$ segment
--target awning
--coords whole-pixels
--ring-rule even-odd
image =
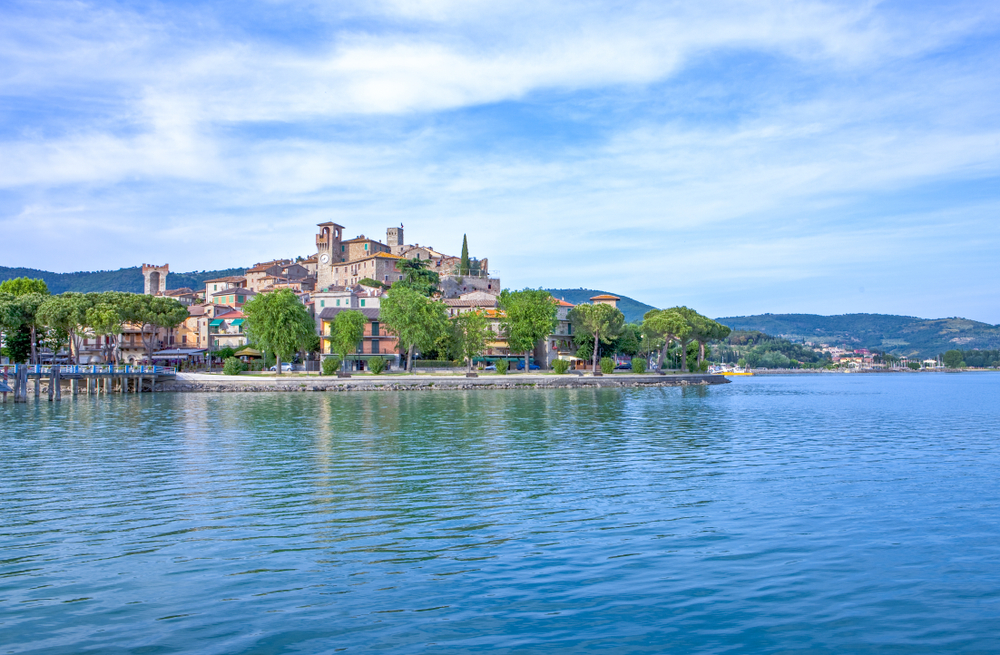
[[[244,320],[244,319],[240,318],[242,319],[236,319],[231,321],[230,324],[233,326],[238,326],[242,324]]]
[[[222,319],[216,319],[212,321],[209,324],[210,327],[214,327],[222,325],[223,321]]]
[[[262,353],[255,349],[247,346],[235,351],[235,356],[261,357]]]
[[[186,359],[191,356],[200,356],[205,353],[205,349],[171,349],[157,352],[152,355],[152,359]]]

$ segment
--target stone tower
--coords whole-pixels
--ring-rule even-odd
[[[344,227],[332,222],[317,224],[320,229],[316,237],[316,242],[318,254],[316,290],[326,289],[333,284],[333,266],[344,261],[341,242]]]
[[[399,254],[398,250],[404,245],[404,236],[403,225],[399,227],[391,227],[387,229],[386,242],[393,254]]]
[[[169,272],[169,265],[158,266],[143,264],[142,269],[144,280],[144,295],[162,295],[166,290],[166,279]]]

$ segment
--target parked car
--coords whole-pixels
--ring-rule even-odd
[[[529,366],[529,370],[540,370],[540,366],[532,361]],[[524,360],[519,361],[517,366],[517,370],[524,370]]]
[[[630,362],[626,362],[618,365],[615,368],[615,370],[631,370],[632,366]]]
[[[485,366],[483,370],[488,371],[493,371],[497,370],[495,364],[490,364],[486,366]]]
[[[284,361],[281,365],[282,372],[290,372],[295,370],[294,365]],[[277,371],[277,365],[270,367],[270,371],[275,372]]]

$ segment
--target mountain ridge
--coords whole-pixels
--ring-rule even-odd
[[[1000,348],[1000,326],[958,317],[930,319],[908,316],[857,313],[827,316],[814,314],[766,314],[716,318],[717,321],[735,330],[755,330],[794,341],[808,341],[836,346],[875,349],[898,355],[932,357],[951,349],[968,350],[986,350]]]

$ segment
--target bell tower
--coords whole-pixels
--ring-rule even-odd
[[[167,264],[160,266],[143,264],[142,269],[144,280],[144,295],[162,295],[166,290],[166,279],[169,272],[169,265]]]
[[[330,287],[333,283],[333,266],[344,261],[342,249],[342,243],[343,226],[330,222],[318,224],[319,230],[316,237],[316,242],[318,254],[317,271],[317,289],[324,289]]]

